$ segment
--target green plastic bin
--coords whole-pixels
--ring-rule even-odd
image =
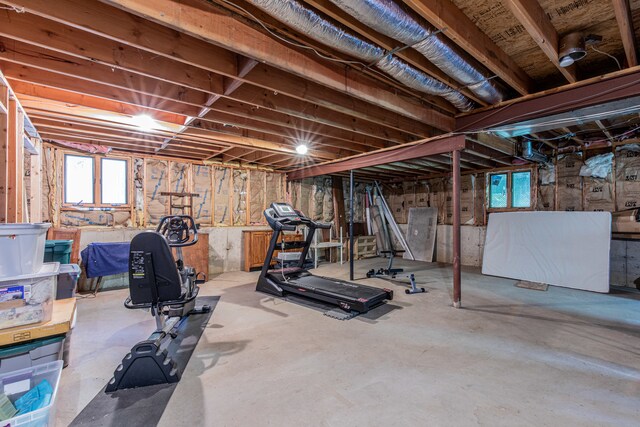
[[[70,259],[73,241],[74,240],[46,240],[45,245],[44,262],[58,262],[61,264],[70,264]]]

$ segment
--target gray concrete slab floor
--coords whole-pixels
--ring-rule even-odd
[[[362,283],[395,289],[395,300],[371,313],[348,321],[335,320],[309,308],[254,292],[257,273],[223,273],[201,287],[204,295],[221,295],[221,300],[161,420],[160,426],[557,426],[640,426],[640,295],[631,293],[598,294],[554,287],[544,292],[513,287],[516,281],[480,275],[478,268],[463,270],[463,310],[451,308],[451,266],[398,260],[395,264],[415,273],[418,282],[430,292],[406,296],[402,286],[377,279],[362,279]],[[71,363],[63,372],[58,398],[57,425],[67,425],[106,383],[121,359],[135,342],[147,337],[155,325],[149,313],[126,310],[121,306],[127,291],[108,291],[93,299],[78,300],[78,324],[73,333]],[[316,272],[321,275],[348,278],[348,265],[324,264]],[[384,259],[358,260],[356,276],[363,278],[367,269],[384,265]]]

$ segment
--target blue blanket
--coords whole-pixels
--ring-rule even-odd
[[[100,243],[96,242],[90,244],[81,252],[82,262],[85,267],[87,278],[112,275],[128,272],[128,266],[130,246],[130,242],[106,243]]]

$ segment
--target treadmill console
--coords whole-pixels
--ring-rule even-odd
[[[276,217],[298,217],[299,215],[291,205],[287,203],[272,203],[271,208],[275,211]]]

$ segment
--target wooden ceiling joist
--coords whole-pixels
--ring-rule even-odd
[[[478,60],[520,94],[525,95],[533,91],[533,81],[513,60],[484,33],[450,0],[427,1],[421,0],[404,0],[405,3],[456,43],[460,47]]]
[[[83,27],[82,23],[93,23],[93,27],[105,28],[103,21],[94,23],[89,17],[73,27],[27,13],[0,14],[0,32],[3,36],[108,66],[172,82],[191,88],[211,93],[220,86],[219,79],[226,73],[236,78],[224,77],[223,84],[228,96],[232,93],[233,83],[224,83],[225,80],[234,82],[249,81],[260,87],[305,102],[304,107],[292,106],[303,112],[314,107],[311,103],[320,105],[332,111],[354,116],[360,119],[420,137],[429,136],[432,128],[415,121],[374,106],[363,103],[354,103],[347,94],[342,94],[262,64],[247,67],[251,60],[237,55],[228,58],[220,55],[219,48],[185,35],[166,47],[159,44],[151,50],[137,49],[147,47],[129,39],[121,40],[124,35],[113,29],[117,35],[110,39],[108,34],[98,32],[98,35],[81,30],[94,31]],[[158,30],[157,25],[149,22],[150,29],[142,24],[140,30]],[[193,45],[202,49],[197,57],[193,51]],[[127,15],[115,9],[107,8],[122,17]],[[192,41],[190,46],[183,46],[184,39]],[[168,28],[159,27],[160,32],[171,32]],[[161,37],[159,41],[171,41],[170,37]],[[214,88],[210,83],[211,79],[217,82]],[[258,107],[269,108],[268,104],[264,103]],[[250,77],[242,76],[245,72],[250,73]],[[67,6],[72,7],[70,2],[63,1]],[[225,68],[224,60],[230,61]]]
[[[575,64],[565,68],[560,65],[558,56],[559,42],[559,37],[557,32],[546,13],[540,5],[537,0],[506,0],[506,2],[512,12],[518,19],[538,45],[566,79],[572,84],[577,81]]]
[[[133,75],[128,73],[140,73],[140,75],[178,84],[186,84],[180,92],[180,98],[175,101],[188,102],[186,95],[199,93],[195,89],[210,94],[223,90],[227,96],[232,94],[243,81],[223,78],[198,68],[182,64],[165,58],[139,51],[139,55],[131,55],[136,60],[135,67],[125,67],[121,58],[113,59],[113,50],[118,46],[91,46],[91,61],[79,59],[59,52],[64,48],[73,43],[58,36],[53,39],[58,48],[54,51],[38,47],[47,40],[32,41],[33,45],[27,45],[21,42],[5,41],[7,48],[2,54],[5,58],[24,65],[38,67],[57,72],[68,73],[72,70],[75,76],[87,76],[88,74],[81,64],[99,75],[114,67],[126,76]],[[225,108],[242,106],[244,101],[252,111],[252,119],[270,113],[285,114],[291,119],[308,123],[304,128],[313,129],[312,123],[319,123],[319,126],[330,126],[372,138],[386,138],[379,141],[362,141],[365,146],[379,148],[389,145],[389,141],[401,143],[414,140],[428,135],[411,136],[407,133],[388,128],[380,124],[336,114],[328,109],[262,89],[261,93],[255,94],[256,87],[249,87],[234,96],[238,101],[227,99]],[[11,31],[0,26],[0,33],[23,40],[29,36],[18,31]],[[239,70],[241,77],[247,74],[252,67],[240,66]],[[197,117],[206,116],[211,108],[206,107],[198,112]],[[126,80],[124,88],[138,87],[137,83]],[[53,23],[52,25],[62,27],[66,26],[37,17],[32,19]],[[223,95],[214,95],[214,99],[205,103],[210,106]],[[199,106],[204,95],[199,94],[195,99]],[[10,29],[17,27],[14,21],[9,19]],[[99,64],[95,60],[96,55],[102,58]],[[122,84],[115,84],[115,87],[123,88]],[[36,22],[35,24],[44,25],[44,22]],[[97,36],[86,34],[90,37],[97,38]],[[44,30],[35,34],[44,34]],[[111,63],[105,61],[111,57]],[[103,39],[108,43],[116,43]],[[98,52],[99,48],[106,52]],[[212,78],[217,84],[211,83]],[[33,35],[30,39],[38,38]],[[46,34],[51,34],[49,29]]]
[[[629,0],[612,0],[616,18],[620,31],[628,66],[630,67],[634,67],[638,65],[637,45],[631,10]]]
[[[151,108],[186,116],[191,116],[198,113],[199,107],[176,102],[150,95],[133,92],[129,90],[87,81],[80,85],[75,77],[68,76],[22,65],[6,62],[0,60],[0,66],[8,79],[31,83],[84,95],[89,95],[110,100],[115,100],[132,105]]]
[[[287,73],[293,73],[305,79],[400,115],[423,122],[443,130],[448,130],[453,124],[451,118],[432,109],[424,108],[418,100],[398,96],[383,85],[358,73],[351,72],[343,65],[327,63],[276,42],[261,32],[241,23],[227,14],[213,12],[204,2],[190,1],[177,4],[171,0],[145,1],[104,2],[122,8],[123,12],[106,4],[67,0],[56,1],[55,5],[45,0],[8,0],[6,3],[32,13],[136,47],[207,69],[233,78],[237,76],[237,64],[233,52],[264,62]],[[161,25],[136,18],[124,11],[144,17]],[[136,34],[146,34],[138,38]],[[248,82],[249,73],[244,80]]]
[[[221,133],[209,130],[193,128],[189,128],[187,132],[181,135],[181,139],[193,140],[197,139],[204,142],[210,141],[214,144],[220,144],[235,145],[292,155],[296,154],[294,147],[288,143],[268,141],[247,137]],[[24,103],[32,111],[35,109],[41,112],[52,111],[58,114],[68,114],[68,110],[63,105],[38,101],[33,99],[27,98]],[[325,152],[312,148],[309,153],[321,159],[334,159],[338,157],[337,155]],[[94,112],[90,111],[76,111],[79,113],[89,114],[81,119],[85,120],[95,121]]]
[[[185,123],[187,116],[177,114],[141,106],[129,104],[118,101],[68,91],[28,82],[21,81],[8,78],[10,84],[15,93],[29,97],[55,101],[73,106],[84,106],[99,111],[103,111],[121,114],[129,116],[133,116],[144,114],[154,117],[157,121],[181,125]]]

